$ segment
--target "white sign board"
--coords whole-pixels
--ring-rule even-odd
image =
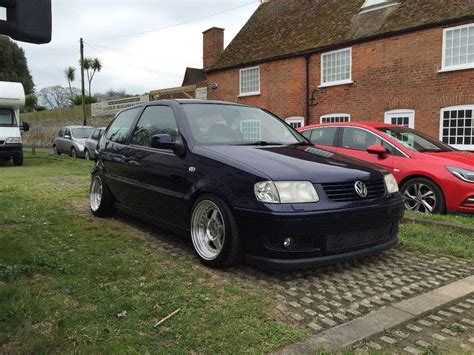
[[[120,99],[101,102],[92,104],[92,117],[96,117],[108,115],[114,115],[124,109],[132,107],[137,106],[143,103],[149,102],[149,95],[145,95],[143,96],[139,96]]]
[[[201,100],[207,100],[208,96],[207,86],[202,88],[197,88],[195,92],[195,98]]]

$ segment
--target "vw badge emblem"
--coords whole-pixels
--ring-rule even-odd
[[[358,195],[363,198],[366,198],[368,195],[368,190],[366,185],[361,181],[357,181],[355,184],[355,190]]]

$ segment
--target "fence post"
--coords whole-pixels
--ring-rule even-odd
[[[32,147],[32,154],[33,156],[36,155],[36,144],[37,143],[33,142]]]

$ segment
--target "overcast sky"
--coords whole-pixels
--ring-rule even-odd
[[[25,50],[28,62],[37,90],[47,86],[57,85],[68,86],[63,72],[68,65],[78,67],[79,55],[79,38],[83,36],[85,43],[85,56],[100,58],[104,66],[103,71],[99,73],[93,83],[93,92],[103,92],[109,89],[123,89],[130,93],[142,94],[151,90],[177,86],[181,85],[186,66],[202,68],[202,32],[212,26],[224,27],[226,46],[246,22],[259,5],[259,0],[210,0],[204,1],[176,0],[172,1],[160,0],[53,0],[53,36],[51,44],[39,45],[19,43]],[[216,15],[166,29],[128,37],[124,36],[170,26],[213,14]],[[79,70],[77,70],[77,79],[74,85],[80,87]]]

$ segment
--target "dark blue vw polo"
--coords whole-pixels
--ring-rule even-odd
[[[197,254],[205,265],[218,268],[229,267],[244,260],[273,267],[298,268],[338,262],[381,252],[396,244],[399,222],[403,215],[402,201],[395,178],[387,171],[364,162],[315,148],[308,140],[271,113],[258,108],[222,102],[190,100],[170,100],[147,104],[123,111],[116,116],[99,142],[97,162],[92,172],[90,204],[93,213],[99,217],[112,216],[118,209],[169,229],[190,235]]]

